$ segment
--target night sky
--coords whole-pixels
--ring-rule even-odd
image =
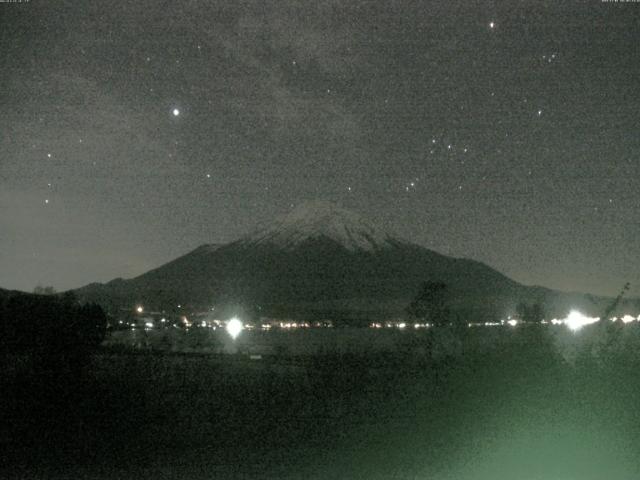
[[[634,295],[640,294],[640,134],[640,57],[638,53],[640,3],[587,2],[361,1],[258,2],[226,1],[31,1],[27,3],[0,3],[0,287],[30,290],[38,284],[64,289],[141,274],[204,243],[228,242],[306,200],[325,199],[357,211],[391,231],[441,253],[481,260],[520,282],[568,290],[615,295],[628,280]]]

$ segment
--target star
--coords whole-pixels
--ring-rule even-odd
[[[489,26],[492,30],[493,28],[494,30],[495,24],[492,20],[489,24]]]
[[[211,178],[211,175],[210,174],[206,174],[206,178],[209,178],[207,179]]]
[[[45,199],[45,204],[49,204],[49,199]]]
[[[176,115],[176,117],[180,115],[180,110],[178,108],[174,108],[172,112],[175,117]]]
[[[52,157],[52,154],[51,153],[47,153],[47,157],[50,158]]]
[[[538,110],[537,114],[539,115],[537,116],[541,116],[542,112],[542,110]]]

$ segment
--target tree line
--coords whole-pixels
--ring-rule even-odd
[[[107,318],[101,307],[95,304],[87,304],[81,305],[73,293],[39,295],[23,293],[11,293],[0,298],[0,352],[5,353],[26,353],[30,354],[63,353],[94,348],[102,342],[106,333]]]

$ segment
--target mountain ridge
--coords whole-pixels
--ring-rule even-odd
[[[96,302],[107,308],[131,307],[141,302],[156,309],[173,310],[178,305],[190,305],[194,308],[241,305],[247,310],[258,309],[261,315],[300,317],[380,318],[403,315],[404,309],[426,281],[439,281],[448,284],[452,308],[458,317],[493,320],[513,314],[519,301],[544,304],[550,315],[561,317],[571,308],[581,308],[592,315],[602,308],[604,298],[559,292],[550,289],[522,285],[496,270],[476,260],[450,257],[394,236],[359,215],[327,202],[316,202],[300,206],[266,226],[227,244],[205,244],[184,255],[134,278],[83,287],[75,291],[82,299]]]

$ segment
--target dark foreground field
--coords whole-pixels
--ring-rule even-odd
[[[633,342],[594,354],[592,346],[567,356],[567,345],[539,328],[531,327],[505,331],[493,348],[464,349],[452,357],[408,354],[388,355],[330,355],[294,358],[283,356],[254,361],[241,356],[220,356],[101,352],[92,356],[88,364],[74,369],[73,359],[62,362],[66,368],[50,368],[55,359],[41,359],[40,363],[18,357],[5,357],[2,372],[0,478],[30,478],[211,479],[215,478],[404,479],[512,479],[533,480],[640,479],[640,363]]]

